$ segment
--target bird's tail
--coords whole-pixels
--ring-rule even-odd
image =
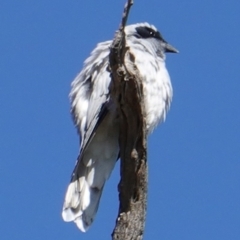
[[[109,177],[115,165],[118,154],[118,148],[114,149],[113,153],[107,156],[99,155],[102,156],[97,158],[95,155],[95,160],[88,153],[92,153],[91,145],[88,150],[91,150],[86,152],[74,171],[77,176],[73,178],[74,180],[69,185],[65,197],[65,201],[63,207],[62,216],[65,221],[69,222],[74,221],[78,227],[81,231],[86,232],[90,226],[93,221],[95,216],[98,209],[99,203],[104,186],[105,182]],[[100,149],[104,151],[104,147]]]
[[[105,182],[106,181],[101,181],[101,184],[94,185],[93,175],[96,173],[96,167],[94,163],[93,166],[87,167],[82,163],[80,163],[81,166],[77,167],[80,171],[79,177],[74,181],[69,184],[65,197],[65,201],[63,207],[62,216],[65,222],[69,222],[74,221],[78,227],[81,231],[86,232],[93,221],[96,213],[98,209],[100,199]]]
[[[81,154],[78,159],[77,163],[73,172],[72,180],[68,187],[65,198],[62,214],[63,220],[69,222],[73,220],[81,231],[86,232],[93,221],[98,209],[100,199],[106,180],[109,178],[118,157],[119,152],[118,137],[118,129],[115,122],[105,119],[105,121],[100,124],[94,135],[88,145],[84,147],[84,150],[80,150]]]

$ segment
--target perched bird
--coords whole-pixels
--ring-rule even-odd
[[[118,116],[114,104],[109,95],[109,85],[111,81],[110,74],[107,69],[109,60],[109,49],[112,41],[107,41],[98,44],[89,57],[85,61],[83,69],[72,82],[70,95],[71,103],[71,112],[76,126],[81,139],[80,151],[65,197],[62,213],[63,220],[68,222],[74,221],[80,230],[85,233],[93,221],[98,208],[100,199],[104,186],[105,182],[109,177],[119,156],[119,145],[118,141],[119,127]],[[164,40],[162,36],[154,26],[147,23],[140,23],[126,26],[125,30],[126,36],[126,44],[129,48],[131,53],[135,56],[135,63],[143,80],[143,85],[144,101],[146,112],[146,120],[147,132],[151,133],[158,124],[165,119],[168,110],[171,102],[173,93],[170,78],[167,70],[165,66],[165,53],[170,52],[175,53],[179,52]]]

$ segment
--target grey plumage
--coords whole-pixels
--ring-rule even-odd
[[[119,154],[118,137],[118,118],[115,107],[109,96],[110,73],[107,71],[109,50],[112,41],[109,41],[98,44],[84,64],[83,70],[79,74],[73,81],[70,96],[72,109],[71,110],[74,122],[81,137],[81,142],[80,151],[65,198],[62,215],[65,221],[74,221],[81,231],[85,232],[89,227],[94,219],[105,182],[109,177],[111,173]],[[126,43],[132,53],[135,57],[135,62],[143,80],[144,101],[146,108],[146,120],[148,134],[165,118],[172,99],[172,88],[169,76],[165,66],[165,52],[178,52],[174,48],[165,41],[155,27],[146,23],[128,25],[125,29],[126,37]]]

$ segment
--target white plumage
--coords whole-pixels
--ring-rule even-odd
[[[84,232],[87,230],[93,221],[98,208],[99,202],[105,182],[109,177],[119,155],[118,135],[119,133],[118,118],[115,107],[109,96],[110,73],[107,71],[109,52],[109,47],[113,41],[109,41],[98,44],[84,64],[83,70],[79,74],[72,83],[72,88],[70,94],[73,118],[81,138],[80,152],[67,190],[63,207],[62,216],[65,221],[74,221],[80,230]],[[135,63],[140,73],[143,80],[144,101],[146,109],[146,120],[148,133],[152,132],[155,127],[165,118],[172,99],[172,88],[170,80],[165,64],[165,52],[178,52],[174,48],[165,41],[155,27],[146,23],[130,25],[125,28],[126,38],[126,43],[132,53],[135,57]]]

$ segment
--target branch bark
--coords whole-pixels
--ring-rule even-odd
[[[144,230],[146,213],[147,191],[147,167],[146,148],[147,138],[145,118],[145,108],[143,98],[143,90],[142,81],[137,68],[134,62],[134,56],[126,45],[124,29],[126,24],[130,8],[133,4],[133,0],[128,0],[125,6],[121,25],[119,30],[116,34],[110,50],[109,61],[109,67],[111,72],[112,82],[110,89],[111,98],[115,101],[119,115],[120,123],[120,135],[119,139],[120,147],[121,169],[121,179],[118,187],[120,204],[118,216],[116,221],[116,225],[112,235],[112,240],[138,240],[142,239]]]

